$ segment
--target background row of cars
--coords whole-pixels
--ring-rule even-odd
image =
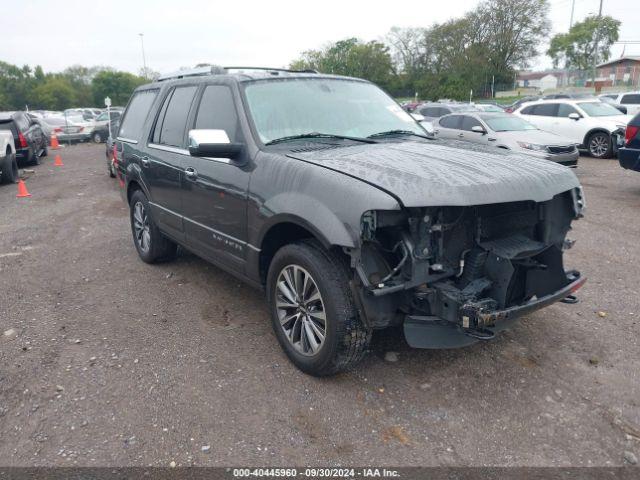
[[[109,117],[112,122],[118,119],[123,111],[122,107],[112,107],[109,111],[91,108],[84,108],[68,109],[62,112],[40,110],[25,112],[33,122],[37,123],[49,139],[55,134],[59,142],[66,143],[92,141],[98,143],[106,141],[109,133]]]
[[[434,135],[445,138],[489,145],[555,161],[570,166],[576,166],[580,150],[585,150],[595,158],[608,158],[614,155],[619,147],[625,143],[625,129],[632,116],[622,113],[628,108],[614,102],[613,98],[604,98],[581,94],[553,94],[546,98],[532,97],[520,100],[508,107],[487,103],[478,104],[455,102],[444,100],[420,104],[405,104],[404,108],[409,111]],[[635,101],[635,93],[617,94],[617,100]]]

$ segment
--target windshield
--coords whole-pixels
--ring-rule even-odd
[[[578,104],[582,109],[588,116],[596,117],[611,116],[616,116],[622,113],[614,107],[606,103],[600,102],[582,102]]]
[[[537,130],[537,127],[536,127],[525,120],[515,116],[481,116],[481,117],[493,131],[516,131]]]
[[[409,114],[379,88],[369,83],[350,80],[319,78],[296,78],[251,82],[244,88],[249,111],[260,139],[264,143],[284,137],[314,133],[364,138],[377,133],[395,130],[409,131],[421,135],[426,135],[424,131]]]

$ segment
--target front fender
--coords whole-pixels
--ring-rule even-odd
[[[261,206],[261,213],[268,218],[261,228],[258,235],[258,245],[262,244],[264,237],[271,227],[279,223],[288,222],[296,224],[310,231],[327,248],[333,245],[348,247],[356,247],[357,233],[352,231],[348,226],[341,222],[335,213],[317,200],[301,192],[284,192],[271,198]]]

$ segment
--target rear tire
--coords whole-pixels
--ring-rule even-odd
[[[101,143],[103,142],[102,135],[98,132],[94,132],[92,135],[92,139],[94,143]]]
[[[141,190],[137,190],[133,194],[130,201],[130,220],[134,244],[141,259],[148,264],[171,260],[175,257],[177,249],[177,245],[162,234],[152,218],[152,212],[147,197]]]
[[[40,157],[35,149],[34,149],[31,155],[30,161],[29,163],[33,165],[39,165],[41,164],[41,160]]]
[[[608,133],[602,132],[595,132],[589,136],[588,140],[587,145],[589,152],[594,158],[603,159],[610,158],[612,154],[612,149],[613,147],[611,137]]]
[[[278,341],[292,363],[303,372],[316,376],[328,376],[349,369],[358,363],[365,356],[371,337],[371,330],[366,328],[355,305],[349,283],[350,274],[347,265],[336,255],[325,250],[315,242],[306,241],[284,246],[275,255],[270,265],[267,280],[267,293],[272,323]],[[291,284],[292,275],[300,275]],[[291,293],[297,289],[293,299]]]
[[[0,180],[0,184],[5,184],[16,183],[19,178],[19,172],[15,154],[13,153],[7,153],[2,161],[1,170]]]
[[[110,177],[112,178],[116,178],[115,166],[114,166],[112,158],[107,160],[108,164],[108,172]]]

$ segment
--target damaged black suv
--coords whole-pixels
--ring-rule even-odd
[[[275,335],[291,361],[302,370],[313,375],[330,375],[353,365],[365,354],[373,330],[402,325],[408,344],[421,348],[451,348],[489,339],[519,316],[571,296],[585,281],[577,271],[564,269],[562,252],[571,245],[565,237],[573,220],[582,216],[584,200],[576,175],[565,166],[505,152],[478,150],[434,140],[392,99],[372,83],[353,78],[269,69],[207,67],[164,77],[135,91],[122,118],[116,144],[117,174],[129,207],[134,244],[142,260],[150,263],[173,258],[178,244],[266,292]]]

